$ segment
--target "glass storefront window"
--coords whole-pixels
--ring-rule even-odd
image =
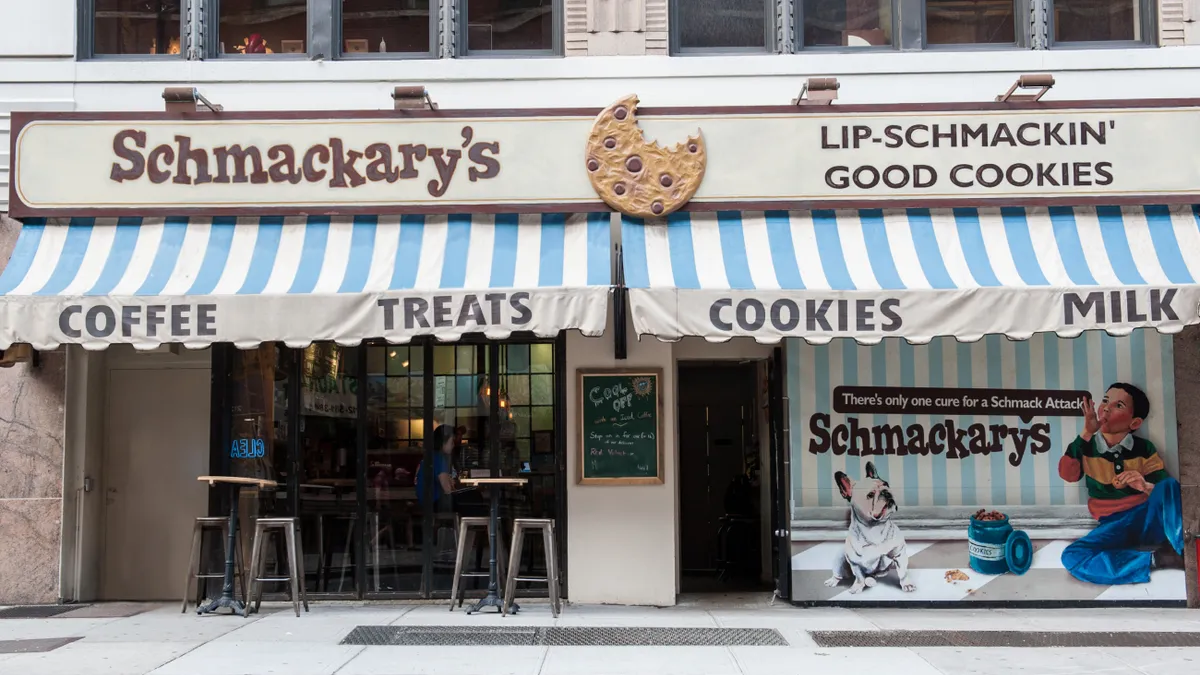
[[[354,593],[356,585],[354,568],[356,553],[354,528],[357,520],[358,430],[358,349],[341,347],[331,343],[314,343],[302,351],[300,362],[299,459],[295,484],[297,490],[301,530],[305,538],[305,554],[315,557],[315,564],[306,564],[306,588],[311,592]],[[375,530],[373,519],[368,525],[367,535],[371,536]]]
[[[367,588],[369,592],[418,592],[422,590],[424,514],[416,487],[416,472],[424,457],[424,389],[425,375],[423,347],[374,345],[367,347],[367,428],[366,471],[369,527]]]
[[[457,518],[464,515],[487,516],[488,492],[461,484],[460,477],[490,474],[497,465],[504,475],[527,476],[530,485],[501,491],[502,537],[507,545],[514,517],[557,517],[559,463],[556,418],[558,399],[555,347],[554,343],[366,345],[352,348],[317,342],[301,351],[272,345],[246,351],[229,349],[231,458],[233,475],[265,477],[281,483],[277,491],[243,490],[243,536],[249,552],[254,518],[264,515],[295,515],[300,518],[308,592],[358,596],[371,595],[444,596],[451,586],[455,559]],[[528,543],[521,573],[543,574],[539,543]],[[487,565],[486,538],[469,543],[467,566]],[[467,594],[485,590],[484,580],[468,580]],[[267,558],[269,566],[283,557],[281,547]],[[284,593],[283,584],[270,584],[266,593]],[[491,401],[496,400],[498,417],[492,418]],[[423,483],[425,465],[430,467],[428,484]],[[538,570],[525,569],[536,559]]]
[[[229,475],[267,479],[281,483],[277,490],[244,489],[240,491],[239,510],[239,537],[248,567],[256,518],[288,515],[287,495],[289,440],[289,374],[283,348],[271,343],[249,350],[233,350],[230,365],[230,437],[222,459],[229,467]],[[273,593],[282,591],[282,584],[266,584],[264,592]],[[268,561],[270,567],[283,555],[278,547]]]

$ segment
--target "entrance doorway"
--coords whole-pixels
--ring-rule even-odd
[[[765,369],[757,362],[733,363],[680,363],[678,372],[681,538],[681,589],[682,593],[768,590],[772,589],[769,535],[764,525],[771,522],[770,473],[770,445],[767,441],[768,418],[765,395],[760,395]]]

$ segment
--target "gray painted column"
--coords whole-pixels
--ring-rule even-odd
[[[1200,588],[1198,584],[1197,551],[1194,536],[1200,529],[1200,327],[1192,326],[1186,328],[1173,338],[1174,369],[1178,427],[1179,472],[1178,479],[1181,485],[1183,520],[1185,535],[1185,552],[1188,607],[1200,609]]]

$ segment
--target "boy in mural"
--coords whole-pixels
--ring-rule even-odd
[[[1059,463],[1059,475],[1070,483],[1086,479],[1089,512],[1100,522],[1096,528],[1064,550],[1061,559],[1066,569],[1078,580],[1103,585],[1147,583],[1154,568],[1181,567],[1183,538],[1179,483],[1166,473],[1164,462],[1151,442],[1132,434],[1143,424],[1150,411],[1149,399],[1141,389],[1126,383],[1115,383],[1109,387],[1098,409],[1089,397],[1083,404],[1085,416],[1084,431],[1070,445]],[[1159,547],[1155,550],[1143,550],[1143,547]]]

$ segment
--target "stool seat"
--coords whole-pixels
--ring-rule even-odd
[[[205,530],[219,529],[223,552],[227,545],[229,522],[227,517],[198,517],[194,519],[192,544],[182,604],[182,612],[186,613],[192,581],[196,581],[196,605],[201,605],[203,585],[198,580],[207,579],[224,578],[224,572],[203,572],[201,569],[203,534]],[[235,549],[235,583],[241,583],[243,604],[247,596],[247,588],[242,568],[243,559],[240,540]]]
[[[300,606],[302,602],[305,612],[309,611],[304,580],[302,539],[299,535],[299,519],[292,517],[269,517],[256,519],[253,541],[249,586],[249,596],[253,603],[253,611],[258,612],[262,602],[262,582],[290,582],[290,594],[296,616],[300,617]],[[288,577],[264,577],[265,555],[265,548],[272,533],[285,537],[288,572]],[[248,616],[251,611],[251,602],[246,602],[243,617]]]
[[[553,617],[557,618],[561,610],[561,594],[554,531],[554,520],[543,518],[516,518],[513,524],[513,540],[510,554],[509,567],[510,573],[508,577],[502,604],[502,614],[507,615],[515,600],[517,582],[547,582]],[[536,530],[542,534],[547,577],[521,577],[518,573],[526,530]]]
[[[471,533],[471,528],[483,528],[489,536],[489,548],[490,546],[490,518],[475,516],[458,517],[458,535],[456,539],[456,557],[454,574],[452,583],[450,611],[454,610],[455,604],[462,606],[465,589],[461,582],[463,578],[490,578],[490,571],[467,572],[463,570],[465,561],[468,535],[480,532]],[[504,563],[505,558],[503,537],[497,533],[496,539],[498,546],[497,556],[500,567],[499,572],[499,584],[503,586],[506,570]]]

